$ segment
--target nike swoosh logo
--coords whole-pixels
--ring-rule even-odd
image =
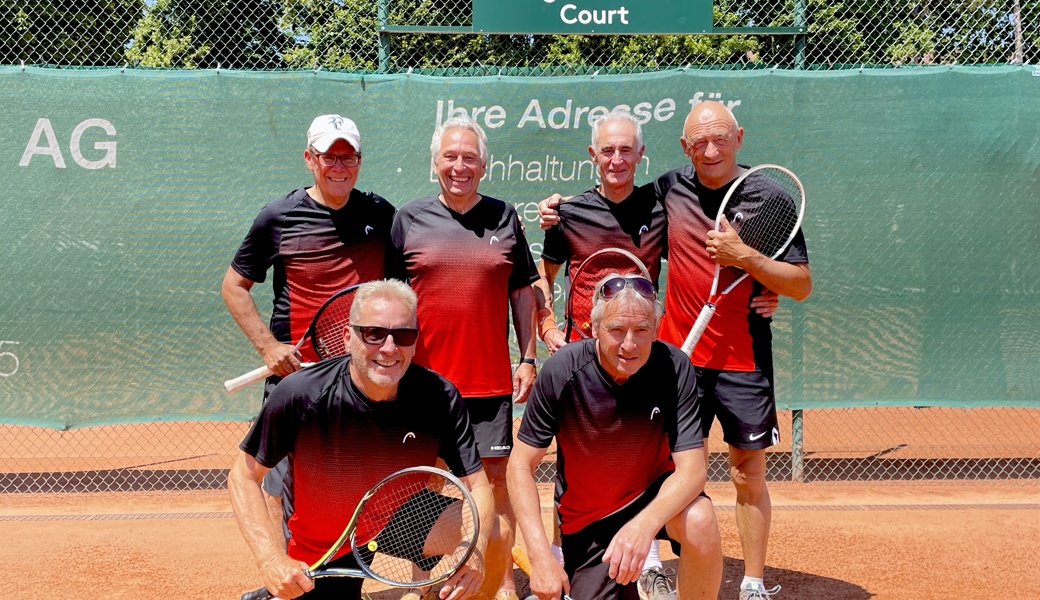
[[[763,437],[768,432],[761,432],[763,433],[753,434],[749,434],[748,437],[749,441],[755,441]]]

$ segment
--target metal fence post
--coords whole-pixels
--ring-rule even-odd
[[[390,55],[391,57],[390,34],[386,31],[389,24],[389,0],[377,0],[378,35],[379,46],[378,53],[378,71],[381,73],[387,73],[390,69]]]
[[[795,45],[795,68],[800,70],[804,69],[806,62],[805,49],[807,34],[803,33],[795,35],[794,39]],[[806,27],[806,18],[807,4],[806,0],[795,0],[794,9],[794,27]]]
[[[804,482],[804,469],[803,410],[792,410],[792,438],[791,479],[795,482]]]

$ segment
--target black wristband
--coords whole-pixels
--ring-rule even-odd
[[[525,364],[536,365],[536,359],[532,358],[522,358],[520,362],[520,364]]]

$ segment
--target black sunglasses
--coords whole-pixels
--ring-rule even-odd
[[[364,343],[372,345],[382,345],[388,337],[392,335],[394,340],[395,345],[407,347],[415,344],[418,336],[418,329],[412,328],[403,328],[391,329],[383,327],[351,325],[352,329],[358,333]]]
[[[649,299],[656,299],[657,293],[651,281],[643,277],[637,276],[631,276],[625,277],[620,276],[613,277],[604,282],[598,291],[598,295],[608,301],[614,298],[627,287],[630,287],[643,297]]]

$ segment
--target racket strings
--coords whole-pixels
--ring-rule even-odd
[[[344,356],[350,353],[344,338],[344,329],[350,325],[350,311],[354,296],[352,292],[335,296],[324,306],[312,325],[311,337],[314,348],[319,357],[323,359]]]
[[[729,204],[733,207],[729,212],[728,219],[744,243],[766,256],[774,258],[785,248],[800,220],[800,205],[803,193],[797,181],[784,171],[771,169],[761,169],[746,179]]]
[[[426,473],[411,473],[387,481],[366,503],[360,515],[354,538],[354,552],[364,567],[380,579],[404,586],[420,585],[443,579],[455,571],[469,556],[477,531],[475,512],[467,497],[455,483],[439,475]]]

